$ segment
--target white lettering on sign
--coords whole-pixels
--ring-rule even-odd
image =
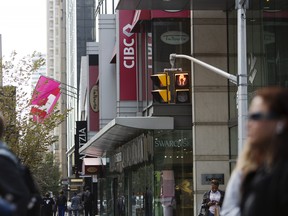
[[[123,64],[125,68],[130,69],[134,67],[135,65],[135,50],[134,46],[135,42],[134,38],[131,38],[134,34],[130,32],[130,31],[132,27],[130,24],[127,24],[127,25],[123,27],[123,34],[127,36],[127,38],[124,38],[123,41],[124,46],[125,46],[123,50]]]
[[[173,147],[171,148],[176,147],[191,147],[191,143],[188,142],[188,140],[155,140],[154,145],[155,143],[155,147]]]

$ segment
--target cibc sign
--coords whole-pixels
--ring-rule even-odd
[[[136,52],[136,35],[131,32],[132,28],[131,21],[133,20],[134,12],[133,10],[119,10],[119,53],[120,85],[120,100],[136,100]]]

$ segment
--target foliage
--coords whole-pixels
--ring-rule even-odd
[[[57,194],[60,188],[59,183],[60,175],[59,168],[59,164],[55,163],[55,161],[52,153],[47,153],[45,156],[44,160],[41,161],[38,166],[37,170],[35,170],[34,174],[40,190],[42,195],[49,191],[53,192],[53,194]],[[46,174],[50,173],[49,174],[49,175]]]
[[[0,110],[4,117],[6,124],[6,128],[4,140],[15,154],[21,159],[23,163],[29,167],[39,181],[43,176],[36,176],[41,173],[39,170],[46,162],[50,163],[51,157],[47,156],[47,152],[53,143],[57,142],[57,138],[52,133],[54,129],[64,121],[69,111],[68,110],[61,114],[59,110],[56,110],[47,118],[43,122],[39,123],[33,121],[29,113],[31,108],[30,105],[31,96],[30,77],[34,73],[41,67],[45,65],[45,60],[41,54],[35,52],[31,55],[26,56],[22,58],[18,58],[17,53],[13,52],[9,58],[9,60],[4,61],[4,57],[0,63],[0,73],[2,70],[3,86],[0,92]],[[46,183],[42,183],[42,185],[49,185],[46,181]],[[45,170],[46,173],[49,170]]]

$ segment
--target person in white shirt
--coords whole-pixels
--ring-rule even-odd
[[[205,215],[208,216],[214,216],[219,215],[219,212],[223,202],[225,193],[221,190],[219,190],[219,181],[215,179],[214,178],[211,182],[211,190],[208,191],[204,193],[203,198],[202,204],[201,208],[204,208],[205,210]]]

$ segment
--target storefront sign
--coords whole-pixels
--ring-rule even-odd
[[[133,29],[131,23],[133,22],[134,10],[120,10],[119,13],[119,53],[120,75],[120,100],[136,100],[136,61],[136,35],[130,31]]]
[[[211,184],[211,180],[215,179],[219,181],[219,185],[220,184],[224,185],[224,174],[201,174],[201,181],[202,185],[209,185]]]
[[[91,131],[99,131],[99,84],[97,83],[99,72],[98,61],[98,57],[97,55],[96,59],[90,62],[89,60],[89,64],[92,62],[93,62],[94,65],[89,65],[89,90],[90,88],[89,95],[90,102],[88,119],[89,129]]]
[[[154,145],[157,149],[159,147],[168,148],[185,147],[191,147],[191,143],[187,140],[182,139],[176,140],[170,140],[158,139],[154,141]]]
[[[91,109],[95,112],[98,112],[99,110],[99,92],[98,87],[99,86],[95,85],[91,88],[90,93],[90,105]]]
[[[87,121],[76,121],[76,134],[78,137],[79,148],[81,148],[87,141]]]
[[[166,32],[161,35],[161,39],[164,43],[172,45],[180,45],[185,43],[189,41],[189,35],[184,32],[178,31],[170,31]]]

